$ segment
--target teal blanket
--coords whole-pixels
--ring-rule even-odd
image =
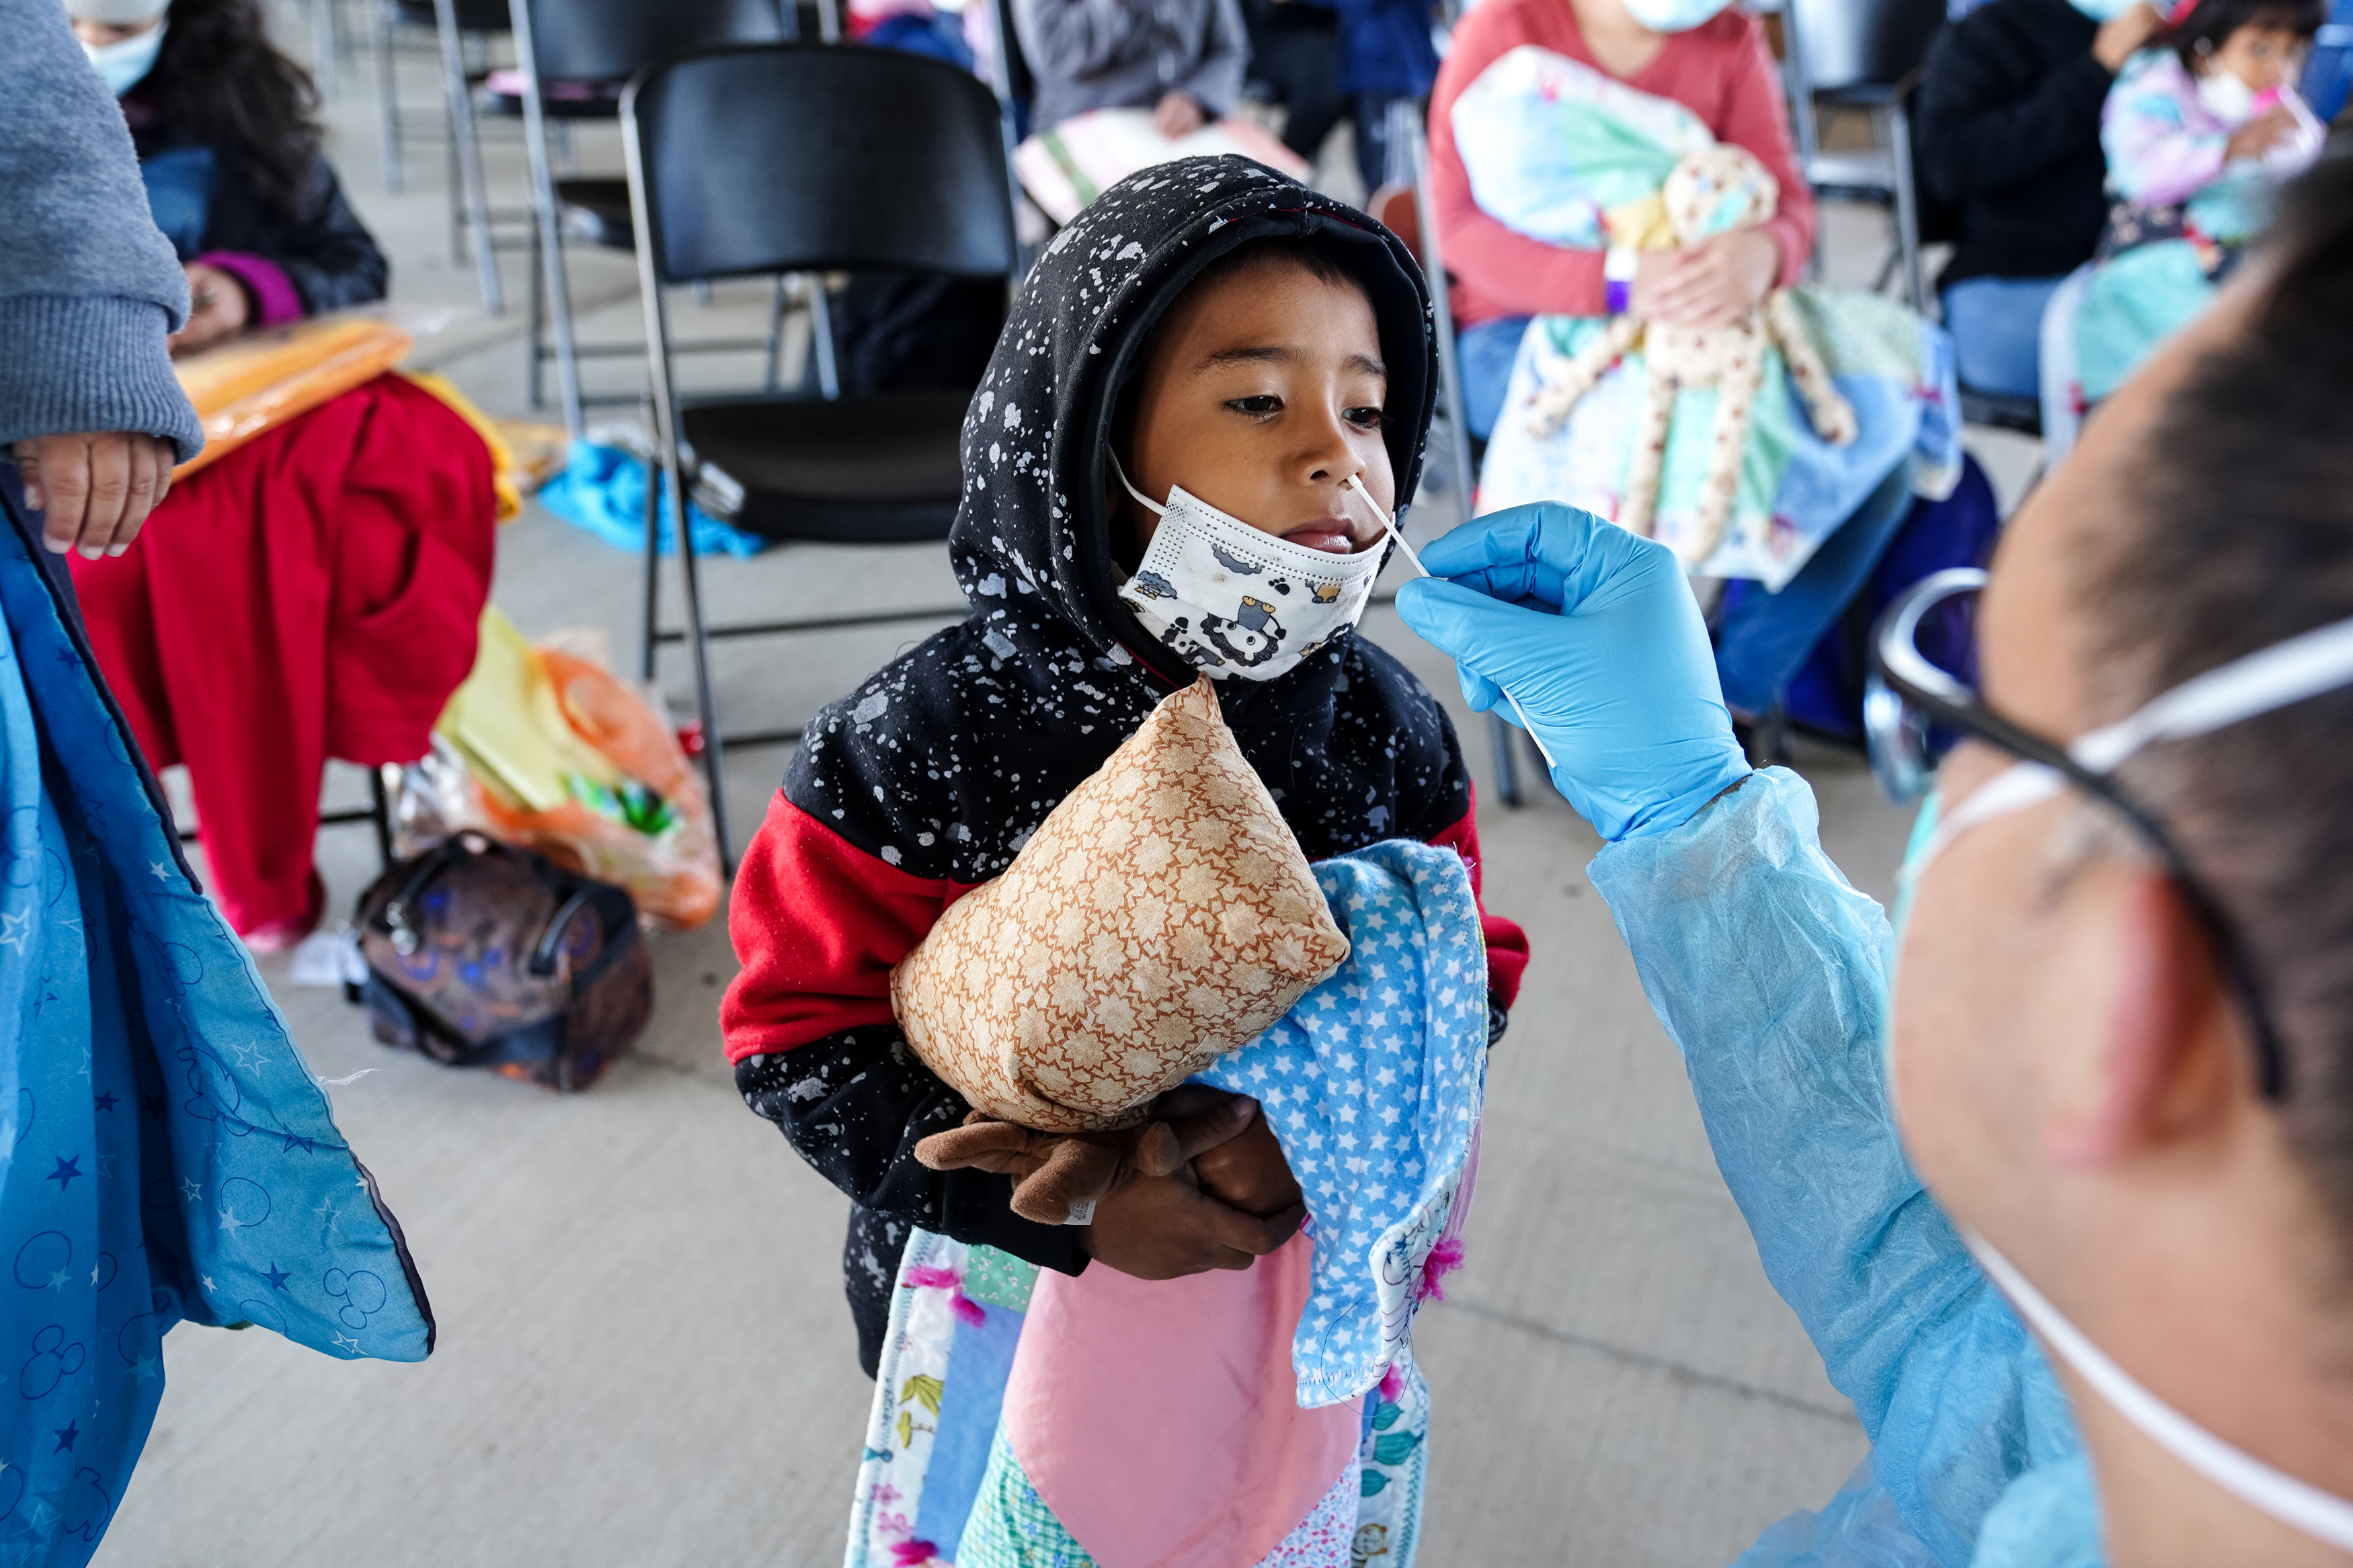
[[[122,1496],[164,1390],[163,1337],[175,1323],[264,1327],[333,1357],[417,1361],[431,1351],[434,1322],[398,1227],[349,1147],[243,946],[195,885],[155,790],[41,563],[16,501],[13,468],[0,467],[0,1349],[15,1397],[0,1396],[0,1564],[68,1568],[88,1563]]]

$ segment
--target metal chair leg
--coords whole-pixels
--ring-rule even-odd
[[[684,590],[688,644],[691,658],[702,738],[704,763],[723,874],[731,875],[734,865],[727,807],[723,763],[724,746],[700,592],[699,574],[688,521],[681,473],[675,442],[666,442],[662,467],[668,481],[668,509],[677,542]]]
[[[526,350],[526,405],[536,413],[545,407],[543,367],[544,315],[547,309],[543,237],[535,215],[529,243]],[[576,438],[578,431],[570,432]]]
[[[544,299],[552,321],[565,426],[572,440],[580,440],[586,428],[560,220],[551,163],[548,125],[538,84],[528,0],[512,0],[514,41],[525,87],[523,105],[533,220],[533,315],[530,331],[530,386],[532,407],[543,407],[540,300]]]
[[[765,389],[772,395],[780,389],[782,340],[786,313],[787,275],[780,274],[776,278],[766,353]]]
[[[806,274],[805,285],[810,319],[810,335],[819,390],[825,400],[835,400],[840,395],[834,336],[830,321],[828,299],[823,278],[816,274]]]
[[[493,247],[485,176],[480,160],[454,0],[436,0],[436,12],[452,147],[486,312],[492,315],[503,314],[503,300]]]
[[[659,461],[659,447],[653,447],[645,461],[644,542],[640,677],[649,685],[656,679],[657,668],[659,591],[659,486],[663,471]],[[645,409],[645,425],[649,431],[658,427],[651,408]]]
[[[1525,803],[1519,783],[1514,726],[1498,713],[1490,713],[1490,727],[1498,795],[1506,807],[1517,809]]]
[[[375,74],[380,134],[380,156],[385,186],[389,193],[402,192],[405,183],[394,57],[393,0],[375,0],[370,8],[372,20],[371,39]]]
[[[371,789],[371,819],[380,854],[381,868],[388,869],[396,859],[392,803],[386,781],[386,771],[392,764],[369,768]]]
[[[311,38],[311,74],[322,99],[332,99],[339,90],[336,32],[335,0],[311,0],[310,17]]]
[[[1898,244],[1903,256],[1908,302],[1915,312],[1925,312],[1926,300],[1921,261],[1916,193],[1915,187],[1908,115],[1899,100],[1890,111],[1890,138],[1894,160],[1894,211]]]

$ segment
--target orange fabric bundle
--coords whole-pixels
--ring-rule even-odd
[[[176,362],[174,373],[198,415],[206,439],[204,449],[174,470],[180,479],[211,464],[260,435],[392,369],[411,348],[411,335],[385,321],[366,316],[328,316],[250,333]]]

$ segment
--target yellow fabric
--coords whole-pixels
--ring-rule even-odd
[[[1662,192],[1653,192],[1649,195],[1603,210],[1603,226],[1610,244],[1640,250],[1663,250],[1675,248],[1679,243]]]
[[[413,383],[444,403],[468,423],[482,439],[493,460],[498,521],[504,523],[521,513],[523,492],[515,455],[490,419],[448,379],[436,372],[404,373]]]
[[[1226,725],[1207,677],[1164,701],[1128,741],[1051,812],[1004,874],[954,904],[892,974],[892,1006],[914,1052],[977,1110],[1042,1131],[1108,1131],[1141,1122],[1146,1101],[1260,1035],[1341,963],[1350,949],[1295,838]]]
[[[610,760],[582,739],[564,716],[558,692],[540,655],[494,605],[482,612],[475,667],[448,702],[435,731],[459,749],[474,776],[533,812],[548,812],[572,799],[571,774],[610,787],[621,777]]]
[[[202,422],[206,444],[196,456],[174,468],[175,479],[193,474],[274,427],[393,368],[411,347],[410,334],[369,316],[331,315],[251,332],[175,361],[174,374]]]

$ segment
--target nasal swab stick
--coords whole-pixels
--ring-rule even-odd
[[[1397,527],[1393,518],[1368,493],[1358,476],[1351,474],[1345,481],[1362,499],[1416,573],[1422,577],[1433,576]],[[1556,769],[1557,765],[1518,699],[1506,689],[1504,693],[1549,768]]]

